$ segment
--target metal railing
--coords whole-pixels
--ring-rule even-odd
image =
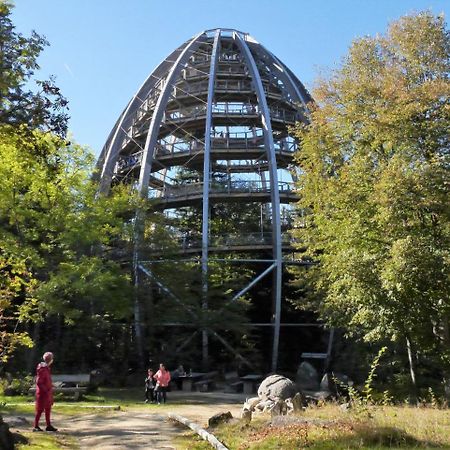
[[[220,75],[242,75],[247,76],[248,74],[248,69],[242,64],[230,65],[232,64],[227,64],[228,61],[219,61],[219,63],[217,69],[217,74]]]
[[[219,56],[219,61],[224,62],[241,62],[244,60],[243,59],[240,53],[232,52],[222,52]],[[211,59],[211,55],[193,55],[189,60],[191,64],[203,64],[209,62]]]
[[[216,235],[211,235],[209,238],[209,248],[243,247],[246,246],[271,246],[273,242],[273,232],[254,232],[252,233],[231,233]],[[201,249],[202,245],[202,240],[201,236],[188,234],[184,234],[176,239],[179,245],[183,250],[194,249]],[[282,245],[286,247],[292,245],[293,239],[289,233],[282,233]]]
[[[130,155],[126,155],[119,157],[116,163],[114,170],[114,174],[122,173],[128,170],[130,170],[141,165],[142,157],[142,152],[138,152]]]
[[[207,93],[208,89],[208,80],[188,83],[185,82],[174,86],[173,91],[173,96],[177,98],[192,95],[197,95],[200,93]],[[249,92],[253,92],[252,82],[248,80],[229,80],[217,79],[215,82],[215,91],[218,92],[238,91]],[[269,95],[281,95],[279,88],[276,88],[270,84],[264,83],[263,86],[265,93]],[[154,103],[157,101],[152,98]]]
[[[220,103],[214,103],[212,106],[212,113],[229,115],[227,114],[236,115],[259,115],[259,109],[258,105],[248,103],[238,102],[222,102]]]
[[[243,62],[243,58],[241,54],[240,53],[232,52],[224,52],[219,55],[219,61],[222,62]]]
[[[214,104],[212,108],[213,115],[222,115],[234,117],[239,116],[243,117],[248,116],[254,117],[259,115],[259,108],[257,105],[231,102],[226,102],[218,104]],[[206,114],[206,105],[196,105],[196,106],[180,109],[173,111],[166,111],[163,122],[175,122],[183,120],[195,119]],[[269,111],[271,118],[287,122],[295,122],[298,118],[296,112],[289,111],[285,109],[272,107]]]
[[[213,194],[230,194],[246,193],[250,194],[265,193],[270,193],[270,185],[260,181],[246,180],[238,180],[236,181],[231,181],[226,183],[212,182],[210,184],[209,192]],[[162,192],[161,196],[168,199],[181,197],[185,197],[199,195],[203,193],[203,185],[202,181],[197,183],[192,183],[174,186],[174,185],[166,186]],[[294,187],[294,183],[284,182],[278,182],[278,188],[280,193],[293,193]]]
[[[228,148],[233,149],[240,148],[251,149],[262,146],[264,142],[262,129],[254,127],[251,131],[241,131],[237,132],[223,131],[219,131],[214,128],[211,132],[212,148]],[[174,141],[171,136],[168,138],[164,138],[158,141],[157,152],[163,155],[172,154],[178,152],[189,152],[196,153],[204,150],[204,142],[200,139],[186,139],[178,138]],[[293,138],[289,137],[284,139],[285,145],[280,142],[279,146],[294,151],[292,146],[295,142]]]
[[[240,118],[250,117],[254,118],[259,116],[259,109],[258,105],[247,103],[223,102],[214,104],[212,110],[213,115],[218,115],[230,117],[242,117]],[[122,144],[122,148],[126,146],[139,132],[142,129],[145,119],[149,119],[156,103],[157,97],[150,97],[144,101],[138,110],[131,126],[126,130]],[[163,118],[163,123],[176,123],[180,121],[192,120],[206,115],[206,105],[195,105],[197,106],[187,107],[173,111],[166,111]],[[269,110],[271,118],[282,122],[293,123],[298,119],[298,113],[281,108],[271,107]]]
[[[211,145],[212,151],[217,150],[221,152],[230,152],[230,158],[235,156],[235,150],[257,150],[263,152],[265,151],[264,142],[264,137],[260,135],[253,135],[250,133],[244,137],[237,137],[232,133],[228,133],[230,134],[211,138]],[[199,140],[181,141],[174,143],[166,142],[161,140],[156,144],[154,156],[156,159],[161,158],[200,154],[204,151],[205,147],[203,142]],[[140,165],[142,158],[142,151],[128,155],[120,156],[115,166],[114,173],[120,173],[124,171]],[[294,153],[298,148],[297,143],[291,139],[284,139],[275,141],[275,152]],[[250,155],[246,155],[247,160]]]

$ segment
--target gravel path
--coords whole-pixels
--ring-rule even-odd
[[[243,399],[242,396],[207,394],[185,394],[180,392],[175,395],[171,395],[171,399],[178,402],[173,406],[169,403],[163,406],[149,406],[148,411],[144,408],[137,408],[129,407],[122,411],[109,410],[91,414],[87,409],[75,417],[59,414],[56,407],[53,416],[53,423],[59,428],[59,432],[67,434],[76,438],[82,450],[87,449],[115,450],[124,449],[175,450],[173,438],[183,433],[188,429],[167,420],[167,414],[171,411],[191,419],[203,427],[206,427],[208,418],[219,412],[230,411],[234,417],[239,417]],[[29,431],[32,420],[31,416],[25,415],[27,421],[21,423],[5,415],[5,421],[12,421],[11,431]]]
[[[115,412],[99,415],[95,414],[70,418],[60,418],[61,425],[60,430],[76,438],[79,443],[81,449],[87,449],[96,448],[104,450],[131,449],[176,449],[172,444],[172,439],[182,431],[168,422],[163,415],[138,412]],[[55,417],[55,424],[59,418]]]

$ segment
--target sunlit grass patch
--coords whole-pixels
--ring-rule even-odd
[[[143,390],[138,388],[100,388],[97,392],[84,395],[82,399],[78,401],[69,396],[63,396],[58,394],[54,396],[55,403],[52,409],[62,415],[89,414],[95,413],[101,414],[105,414],[115,409],[125,410],[130,409],[157,410],[156,408],[163,411],[169,408],[173,409],[186,403],[182,400],[178,401],[171,401],[166,405],[162,405],[148,404],[144,403]],[[11,414],[34,414],[35,404],[34,396],[8,396],[0,395],[0,413]]]
[[[450,411],[407,407],[372,407],[362,411],[343,412],[338,405],[307,408],[302,414],[272,420],[268,417],[258,417],[248,424],[238,420],[210,430],[220,441],[233,450],[267,450],[278,449],[282,450],[317,449],[331,450],[358,449],[425,448],[450,448]],[[180,448],[190,450],[205,450],[209,448],[207,443],[189,430],[178,441]]]
[[[17,450],[47,450],[70,449],[79,449],[79,446],[74,438],[65,434],[59,433],[52,434],[43,432],[39,433],[27,432],[22,434],[28,439],[28,444],[18,444],[16,447]]]

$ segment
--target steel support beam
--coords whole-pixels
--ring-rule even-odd
[[[136,226],[133,231],[134,231],[134,238],[135,240],[133,248],[133,261],[134,295],[133,307],[134,323],[134,331],[136,340],[138,357],[141,368],[144,360],[143,355],[144,355],[143,346],[143,340],[141,322],[141,311],[139,297],[140,294],[138,290],[139,286],[139,272],[138,249],[139,242],[137,236],[140,235]]]
[[[306,90],[302,85],[301,87],[304,92],[301,92],[298,85],[292,78],[287,68],[276,56],[261,45],[261,49],[265,50],[266,54],[270,57],[272,65],[278,73],[280,77],[285,84],[286,88],[290,90],[289,87],[293,88],[297,101],[301,102],[307,114],[309,112],[307,104],[312,100],[307,94]]]
[[[325,363],[325,369],[326,371],[329,367],[331,359],[331,356],[334,338],[335,330],[335,328],[331,328],[330,331],[328,344],[327,351],[327,355]]]
[[[217,334],[214,330],[210,330],[210,333],[218,340],[223,344],[225,348],[226,348],[245,364],[250,368],[253,369],[253,365],[244,357],[231,346],[224,338]]]
[[[240,291],[234,296],[233,295],[232,301],[235,301],[247,292],[258,282],[268,274],[273,271],[274,268],[276,268],[276,263],[273,263],[272,265],[265,270],[255,278],[244,288]]]
[[[234,263],[251,262],[272,263],[275,261],[272,259],[237,259],[215,258],[209,258],[209,262],[227,262]],[[190,258],[188,259],[168,259],[160,260],[162,259],[154,260],[143,260],[139,263],[146,263],[150,264],[159,263],[168,263],[168,262],[176,264],[180,263],[195,262],[200,263],[199,259]]]
[[[141,271],[155,282],[158,287],[162,290],[178,304],[184,308],[191,316],[193,318],[198,320],[198,316],[187,307],[182,300],[181,300],[169,289],[156,278],[152,271],[146,268],[140,264],[138,264],[138,269]]]
[[[156,104],[155,109],[150,124],[143,152],[138,185],[138,191],[142,197],[147,197],[148,191],[148,186],[155,145],[157,141],[162,119],[175,81],[181,70],[182,66],[186,63],[193,52],[205,41],[205,37],[201,39],[202,33],[198,33],[184,48],[171,68]]]
[[[105,194],[109,191],[110,187],[113,170],[116,162],[119,150],[118,146],[119,142],[119,138],[125,134],[124,127],[128,126],[129,119],[142,104],[158,80],[156,74],[165,72],[172,63],[170,60],[180,50],[178,49],[173,52],[161,63],[151,73],[142,84],[128,104],[116,123],[109,137],[105,146],[102,150],[99,160],[102,164],[100,176],[99,194]]]
[[[197,335],[198,331],[194,331],[189,338],[184,341],[175,351],[176,355],[177,354],[191,342],[193,338]]]
[[[270,184],[271,188],[272,218],[273,250],[273,256],[276,266],[274,280],[274,328],[272,354],[271,369],[274,373],[277,369],[281,315],[282,264],[282,250],[281,231],[280,208],[280,200],[276,158],[270,114],[260,74],[253,56],[246,42],[240,33],[235,32],[233,36],[241,50],[252,78],[260,110],[266,152],[269,164]]]
[[[148,187],[154,150],[158,136],[162,118],[175,80],[178,75],[182,65],[185,64],[190,56],[190,52],[194,51],[203,42],[199,37],[204,33],[200,33],[191,40],[184,48],[171,68],[166,79],[160,94],[153,113],[142,156],[141,166],[138,187],[138,191],[141,197],[146,198],[148,194]],[[135,217],[135,227],[134,234],[135,238],[133,254],[135,283],[137,288],[139,281],[138,260],[139,262],[139,246],[143,236],[144,218],[141,211],[137,209]],[[136,297],[134,308],[134,318],[138,343],[141,342],[141,353],[142,351],[142,344],[140,320],[140,310],[139,299]],[[117,138],[117,132],[113,139]]]
[[[204,159],[203,176],[203,198],[202,221],[202,254],[201,258],[202,268],[202,276],[203,296],[202,309],[208,310],[208,259],[209,237],[209,193],[211,169],[210,157],[211,147],[212,103],[213,105],[215,77],[219,52],[218,52],[220,33],[220,29],[218,29],[215,34],[211,58],[208,88],[208,93],[206,111]],[[207,330],[202,330],[202,358],[203,368],[206,370],[209,358],[208,337]]]
[[[187,323],[177,322],[166,322],[162,323],[157,323],[153,326],[168,327],[193,327],[197,326],[196,324],[191,322]],[[323,327],[323,324],[317,323],[281,323],[280,325],[283,327]],[[238,325],[249,328],[256,327],[274,327],[275,323],[241,323]]]

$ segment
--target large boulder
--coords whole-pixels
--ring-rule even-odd
[[[230,411],[226,412],[224,412],[218,413],[208,419],[208,426],[210,427],[214,427],[226,422],[230,421],[233,417]]]
[[[296,383],[300,389],[305,390],[310,390],[312,391],[319,390],[319,376],[317,370],[310,363],[306,362],[302,362],[299,366],[297,371],[296,378]]]
[[[285,377],[280,375],[275,374],[265,378],[259,387],[258,392],[258,396],[263,401],[279,399],[283,400],[294,397],[298,390],[293,382],[289,379]]]

